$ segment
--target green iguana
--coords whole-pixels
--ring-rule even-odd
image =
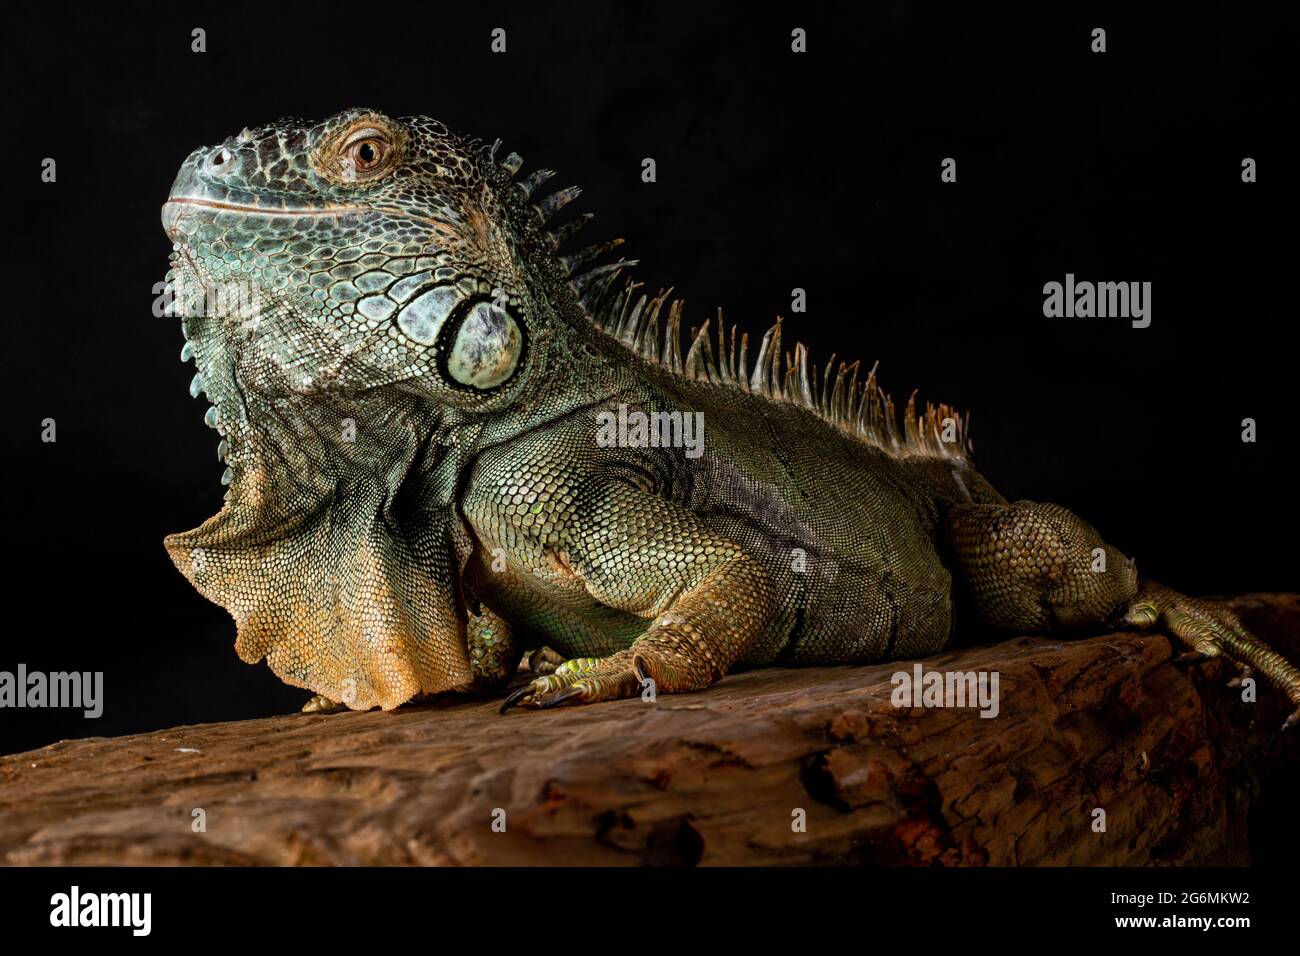
[[[783,352],[780,319],[752,349],[747,336],[708,320],[681,341],[682,302],[645,294],[622,274],[633,262],[598,263],[620,240],[562,254],[587,215],[552,225],[577,188],[536,197],[550,170],[520,177],[521,158],[426,119],[353,108],[318,124],[291,118],[241,134],[186,158],[161,215],[174,247],[169,283],[207,292],[208,309],[183,309],[184,357],[198,363],[191,394],[206,393],[229,488],[223,510],[194,530],[167,538],[170,557],[202,593],[234,615],[239,655],[318,695],[308,707],[393,708],[421,694],[505,684],[527,649],[549,645],[569,660],[512,693],[504,704],[541,707],[635,696],[650,679],[659,693],[702,689],[739,667],[869,662],[932,655],[953,641],[957,608],[969,608],[991,630],[1017,634],[1097,630],[1112,625],[1163,626],[1200,656],[1221,655],[1267,676],[1300,708],[1300,672],[1219,606],[1140,579],[1134,565],[1074,514],[1057,505],[1006,501],[972,466],[963,416],[946,406],[906,404],[901,420],[874,375],[832,358],[820,375],[802,344]],[[243,289],[255,303],[247,310],[211,308],[214,290],[230,301]]]

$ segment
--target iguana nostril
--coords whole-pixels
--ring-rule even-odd
[[[229,150],[224,147],[212,154],[209,160],[209,168],[214,171],[224,173],[232,166],[233,157]]]

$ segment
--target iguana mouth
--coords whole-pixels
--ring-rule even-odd
[[[318,206],[284,207],[279,208],[237,203],[211,198],[200,197],[172,196],[162,206],[162,222],[165,232],[174,238],[179,235],[177,229],[180,220],[187,209],[198,209],[237,215],[262,216],[274,218],[331,217],[342,218],[348,216],[381,215],[408,220],[426,225],[436,234],[452,237],[460,236],[456,226],[432,217],[416,215],[405,210],[387,207],[325,204]]]
[[[296,217],[307,216],[338,216],[350,214],[359,214],[371,211],[368,207],[327,204],[315,206],[287,207],[276,208],[264,206],[234,203],[202,197],[171,196],[163,205],[163,227],[169,234],[173,233],[175,222],[184,211],[183,207],[192,206],[224,212],[242,213],[252,215]],[[173,206],[182,208],[168,209]]]

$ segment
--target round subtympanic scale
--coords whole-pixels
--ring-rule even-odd
[[[506,310],[490,302],[480,302],[472,306],[457,331],[447,362],[448,373],[458,382],[480,389],[492,388],[508,379],[517,365],[522,349],[522,336],[515,321]]]

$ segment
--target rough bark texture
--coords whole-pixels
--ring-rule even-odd
[[[930,658],[925,669],[996,671],[1001,675],[1000,714],[983,720],[974,709],[895,709],[890,676],[912,664],[749,672],[729,677],[707,692],[499,717],[496,700],[444,700],[391,712],[301,715],[66,742],[0,760],[0,858],[10,864],[814,864],[818,863],[987,864],[1168,864],[1248,862],[1247,814],[1273,778],[1294,780],[1300,737],[1277,732],[1287,710],[1279,693],[1261,686],[1258,703],[1244,703],[1217,661],[1188,671],[1171,663],[1171,643],[1163,636],[1119,633],[1071,642],[1024,638]],[[1250,595],[1232,602],[1249,627],[1294,657],[1300,646],[1300,595]],[[206,815],[206,832],[191,831],[196,808]],[[1106,832],[1092,829],[1097,808],[1105,809]],[[505,833],[492,828],[496,809],[505,812]],[[804,833],[791,827],[799,809],[807,813]]]

